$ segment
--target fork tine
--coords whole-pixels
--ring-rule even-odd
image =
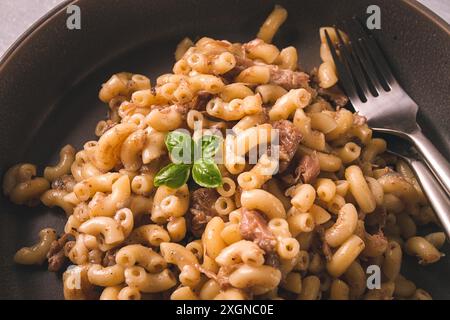
[[[385,57],[375,39],[371,33],[366,29],[361,21],[357,17],[353,17],[354,24],[356,25],[361,32],[361,41],[367,46],[367,50],[370,56],[373,60],[381,76],[384,78],[382,82],[385,82],[388,88],[386,89],[391,89],[395,85],[397,85],[397,82]]]
[[[338,47],[342,56],[346,61],[350,70],[356,81],[356,85],[361,91],[362,97],[361,95],[362,100],[368,100],[371,94],[371,92],[368,86],[364,73],[358,60],[353,54],[344,41],[338,29],[334,27],[337,36],[338,42]]]
[[[355,44],[355,49],[358,53],[358,56],[361,62],[364,66],[366,70],[366,73],[370,79],[375,91],[379,94],[385,89],[382,82],[378,79],[377,75],[376,68],[369,56],[369,53],[365,44],[361,39],[358,39]]]
[[[375,67],[368,55],[366,48],[363,47],[363,44],[360,38],[353,28],[346,22],[344,22],[345,26],[345,31],[347,31],[349,36],[351,40],[355,58],[356,58],[365,72],[365,74],[368,78],[368,82],[374,96],[378,96],[379,94],[384,88],[380,81],[378,79]]]
[[[328,47],[329,47],[332,57],[338,73],[340,82],[344,90],[348,96],[350,100],[358,100],[355,102],[361,102],[360,98],[358,94],[351,74],[346,67],[340,60],[328,33],[325,29],[325,35]],[[355,105],[355,103],[351,102]]]

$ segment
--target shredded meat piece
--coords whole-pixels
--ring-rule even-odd
[[[358,213],[358,220],[363,220],[364,222],[366,215],[363,211],[359,210]]]
[[[67,253],[71,251],[75,245],[76,243],[76,241],[72,240],[69,241],[68,240],[64,246],[64,251]]]
[[[254,65],[255,64],[254,61],[244,56],[240,57],[242,56],[235,56],[236,60],[236,63],[235,68],[237,68],[241,71]]]
[[[241,264],[232,265],[228,266],[221,266],[217,274],[213,272],[208,270],[197,264],[195,266],[200,272],[204,274],[209,278],[214,280],[218,283],[221,288],[221,289],[225,289],[229,287],[230,285],[229,279],[229,275],[238,268]]]
[[[380,229],[374,234],[365,233],[364,241],[366,245],[362,253],[363,253],[364,256],[373,257],[379,256],[379,255],[384,253],[386,250],[388,245],[388,241],[382,230]]]
[[[200,265],[199,264],[195,264],[194,267],[198,269],[199,271],[200,272],[206,275],[208,278],[213,279],[216,281],[217,281],[217,275],[215,273],[204,268]]]
[[[311,89],[309,85],[309,75],[306,73],[298,71],[293,71],[289,69],[283,69],[278,66],[274,65],[269,65],[261,64],[270,68],[270,78],[269,82],[281,86],[287,90],[298,88],[302,88]],[[251,59],[247,58],[247,52],[245,51],[242,55],[235,54],[236,65],[233,69],[222,75],[226,80],[231,81],[237,76],[244,70],[257,64]],[[251,41],[243,46],[245,50],[255,45],[261,40],[257,39],[252,41]]]
[[[60,270],[64,265],[66,263],[67,259],[65,255],[64,248],[65,245],[68,241],[71,235],[65,232],[60,238],[52,242],[49,252],[47,253],[48,265],[48,270],[52,272],[56,272]]]
[[[243,56],[235,55],[236,64],[234,68],[222,75],[223,78],[229,82],[232,82],[234,78],[238,76],[242,71],[254,65],[254,61],[250,59],[245,57],[245,53],[244,52]]]
[[[273,123],[272,127],[279,130],[279,172],[281,173],[286,170],[295,153],[297,150],[298,146],[302,139],[302,135],[298,129],[294,125],[291,121],[287,120],[280,120]]]
[[[174,105],[165,106],[155,105],[151,107],[151,110],[155,109],[159,110],[163,113],[169,113],[173,107],[175,111],[181,114],[184,119],[190,110],[205,110],[206,106],[208,102],[212,97],[211,93],[203,92],[199,92],[191,101],[184,103],[178,103]]]
[[[48,271],[52,272],[56,272],[60,270],[65,264],[67,260],[67,258],[64,253],[64,250],[62,250],[60,251],[48,258]]]
[[[235,269],[231,270],[231,266],[226,266],[220,268],[216,278],[216,281],[222,289],[225,289],[229,287],[230,286],[229,277],[229,276]]]
[[[123,102],[127,100],[127,97],[123,96],[117,96],[113,98],[112,98],[109,103],[109,108],[112,109],[118,109]]]
[[[52,186],[51,184],[52,189],[65,190],[63,191],[72,192],[73,190],[73,188],[76,183],[76,182],[73,176],[71,175],[63,175],[52,182]]]
[[[259,212],[255,210],[249,210],[244,207],[242,210],[242,216],[240,224],[240,232],[243,238],[247,240],[253,241],[262,249],[266,252],[273,252],[275,248],[276,244],[276,238],[267,226],[267,222]]]
[[[119,249],[115,248],[107,251],[106,251],[102,261],[102,265],[105,267],[107,267],[112,266],[116,264],[115,258],[118,250]]]
[[[316,229],[319,235],[321,243],[320,245],[322,249],[322,251],[327,261],[331,261],[332,256],[333,254],[330,247],[329,246],[325,239],[325,230],[323,226],[317,226]]]
[[[309,183],[313,180],[319,175],[320,171],[320,166],[318,157],[315,151],[310,155],[305,155],[301,158],[297,167],[295,171],[296,176],[295,177],[295,183],[297,183],[301,177],[304,183]]]
[[[298,176],[293,176],[295,175],[291,172],[282,176],[281,177],[281,181],[282,181],[288,186],[292,186],[296,184],[300,179],[300,177]]]
[[[190,111],[192,106],[191,102],[187,103],[181,104],[176,104],[175,106],[175,110],[179,113],[184,117],[186,116],[189,111]],[[169,107],[168,107],[166,108],[171,108]]]
[[[241,187],[239,185],[236,187],[236,191],[234,195],[234,199],[236,206],[236,207],[240,207],[241,205],[241,201],[240,203],[241,196],[243,191]]]
[[[199,188],[192,193],[191,198],[191,202],[190,215],[188,215],[188,221],[190,224],[192,232],[195,236],[200,237],[202,234],[206,225],[211,219],[213,217],[217,215],[214,205],[218,197],[218,195],[215,189],[205,188]]]
[[[255,65],[255,64],[252,59],[250,59],[246,57],[235,56],[236,62],[236,64],[233,70],[236,71],[237,74],[241,73],[242,71]]]
[[[261,114],[262,116],[261,122],[257,123],[260,124],[269,123],[270,121],[269,112],[271,107],[269,106],[263,106]]]
[[[304,88],[304,89],[310,93],[311,97],[311,101],[313,101],[317,99],[318,95],[318,93],[316,89],[312,87],[308,86]]]
[[[299,88],[309,88],[309,75],[303,72],[298,71],[294,71],[287,69],[282,69],[277,66],[270,66],[270,83],[278,85],[288,90]]]
[[[265,256],[265,264],[275,268],[279,268],[280,264],[280,260],[278,254],[275,252],[268,252]]]
[[[323,88],[319,88],[318,91],[319,95],[323,96],[324,97],[328,100],[332,102],[337,106],[340,107],[344,107],[348,102],[348,98],[340,88],[336,85],[335,85],[330,88],[325,89]]]
[[[97,249],[92,249],[94,250],[90,250],[88,254],[88,259],[89,263],[96,264],[102,264],[102,259],[103,261],[104,254],[101,250]]]
[[[213,96],[213,95],[207,92],[199,92],[196,97],[195,105],[194,109],[203,111],[206,110],[206,106],[209,101]]]
[[[332,253],[331,249],[328,244],[324,241],[322,246],[322,250],[325,257],[327,261],[331,261],[333,253],[332,255]]]
[[[375,210],[370,214],[366,216],[365,221],[366,225],[372,227],[372,226],[377,228],[378,229],[383,229],[386,223],[387,212],[386,208],[383,206],[377,206]]]
[[[209,93],[205,92],[199,92],[191,101],[186,103],[180,104],[176,104],[176,110],[179,112],[185,117],[190,110],[205,110],[206,106],[208,102],[212,97],[213,96]]]
[[[241,264],[236,264],[234,265],[226,266],[222,266],[219,270],[217,274],[216,280],[222,289],[226,289],[230,286],[229,277],[233,272],[241,266]]]

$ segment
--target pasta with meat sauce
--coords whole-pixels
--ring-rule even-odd
[[[115,74],[103,84],[98,97],[108,105],[109,117],[100,121],[96,129],[98,141],[89,141],[78,152],[69,145],[62,148],[58,165],[46,167],[41,177],[34,164],[22,163],[9,168],[3,179],[3,193],[15,204],[32,206],[42,203],[47,206],[61,208],[67,216],[64,233],[58,237],[54,228],[41,231],[37,244],[18,250],[14,258],[18,264],[41,265],[47,262],[49,271],[65,270],[63,278],[64,295],[66,299],[345,299],[419,299],[430,295],[400,274],[403,254],[415,256],[422,265],[435,263],[443,256],[439,249],[445,239],[444,233],[420,234],[419,226],[438,222],[419,185],[403,162],[386,153],[386,141],[374,137],[364,118],[345,108],[348,100],[338,87],[336,71],[321,29],[320,67],[309,74],[298,68],[299,53],[294,47],[278,48],[270,42],[287,17],[287,10],[277,5],[261,28],[256,39],[243,44],[203,37],[195,43],[186,37],[177,47],[172,72],[159,76],[154,83],[144,75],[123,72]],[[225,138],[219,145],[242,147],[216,165],[209,157],[199,164],[176,166],[171,144],[166,141],[179,128],[189,129],[189,135],[177,134],[178,143],[193,133],[198,121],[200,136],[205,137],[204,132],[232,130],[234,134]],[[381,287],[373,290],[367,288],[367,267],[377,265],[381,270]],[[215,167],[220,181],[201,184],[196,180],[203,168]],[[179,185],[159,174],[167,168],[177,170],[177,179],[184,179]],[[249,150],[266,144],[270,146],[254,161],[250,162]],[[278,132],[278,145],[269,145],[273,132]],[[334,29],[329,28],[330,38],[336,40]],[[189,180],[190,170],[195,181]]]

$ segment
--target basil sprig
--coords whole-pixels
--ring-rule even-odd
[[[201,150],[201,158],[209,159],[213,158],[217,151],[219,147],[220,139],[221,138],[215,135],[205,135],[200,138],[197,142],[197,148],[198,146]]]
[[[193,142],[189,134],[179,131],[172,131],[167,135],[165,139],[165,143],[171,157],[172,162],[177,163],[192,163],[193,159],[193,154],[192,149],[193,151],[194,146]]]
[[[198,184],[203,187],[212,188],[218,187],[218,186],[222,185],[222,180],[221,173],[217,165],[213,159],[207,158],[202,158],[194,163],[192,170],[192,174],[194,181]]]
[[[155,177],[154,182],[155,186],[165,185],[171,188],[178,188],[185,184],[189,178],[192,168],[192,177],[197,184],[203,187],[214,188],[222,185],[222,177],[219,169],[213,158],[220,146],[220,137],[213,135],[205,135],[195,141],[193,141],[189,134],[179,131],[173,131],[168,134],[165,139],[165,143],[173,163],[166,166],[159,171]],[[194,156],[199,158],[195,160]]]
[[[189,180],[191,166],[188,164],[179,164],[171,163],[160,170],[154,179],[154,185],[156,186],[165,185],[173,189],[178,188],[187,182],[188,178]]]

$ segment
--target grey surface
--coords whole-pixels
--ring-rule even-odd
[[[4,53],[9,46],[31,25],[48,11],[64,0],[0,0],[0,56]]]
[[[425,5],[440,16],[449,23],[450,23],[450,0],[417,0],[421,3]]]
[[[0,0],[0,56],[4,53],[9,46],[33,23],[52,8],[64,0]],[[450,23],[450,0],[419,0],[419,2],[423,3],[449,23]]]

